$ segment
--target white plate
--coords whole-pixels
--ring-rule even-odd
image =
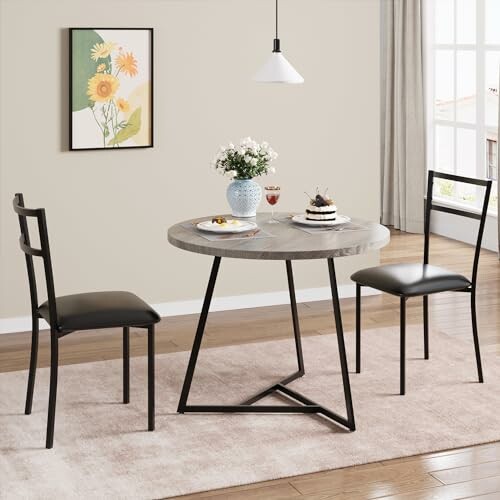
[[[258,228],[257,224],[253,222],[247,221],[228,219],[226,223],[222,224],[213,223],[209,220],[198,223],[196,227],[203,231],[217,233],[239,233],[256,229]]]
[[[342,215],[337,215],[336,220],[330,221],[325,221],[307,220],[305,214],[299,214],[292,217],[292,221],[296,223],[309,226],[326,227],[334,226],[338,225],[345,224],[351,221],[350,217]]]

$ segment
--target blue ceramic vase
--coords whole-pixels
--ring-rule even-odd
[[[231,209],[232,216],[237,217],[255,217],[257,208],[259,206],[262,196],[262,190],[259,184],[251,179],[234,179],[229,185],[226,192],[227,199]]]

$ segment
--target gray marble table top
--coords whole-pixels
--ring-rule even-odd
[[[261,229],[273,236],[262,238],[230,239],[215,241],[210,241],[203,237],[195,226],[196,222],[211,219],[211,216],[185,221],[171,226],[168,231],[168,241],[173,245],[181,249],[202,254],[223,257],[247,259],[272,260],[301,260],[348,256],[359,254],[378,249],[388,244],[390,239],[390,233],[388,229],[380,224],[358,219],[352,219],[353,223],[364,227],[364,229],[351,231],[336,231],[332,230],[310,234],[300,229],[287,218],[288,214],[275,214],[276,218],[282,221],[278,224],[268,224],[270,213],[259,213],[256,218],[246,219],[256,222]]]

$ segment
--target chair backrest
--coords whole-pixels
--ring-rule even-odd
[[[25,255],[29,283],[32,313],[33,317],[38,316],[38,300],[37,285],[33,257],[41,257],[43,261],[46,282],[47,296],[49,305],[50,323],[51,329],[57,330],[57,316],[53,274],[50,253],[45,211],[44,209],[31,209],[25,207],[24,202],[23,194],[18,193],[14,195],[13,203],[13,207],[19,218],[21,236],[19,240],[21,249]],[[40,249],[35,248],[31,245],[29,231],[28,218],[36,219],[38,227],[40,245]]]
[[[474,257],[472,276],[472,286],[475,287],[477,279],[477,274],[482,240],[492,185],[492,181],[461,176],[429,170],[428,175],[427,198],[425,213],[425,225],[424,232],[425,236],[424,251],[424,264],[429,264],[429,244],[430,220],[431,210],[433,210],[456,215],[479,220],[479,225]],[[433,186],[435,177],[437,178],[479,186],[485,188],[482,209],[480,213],[476,211],[472,211],[435,204],[433,200]]]

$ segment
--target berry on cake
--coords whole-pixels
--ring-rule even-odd
[[[319,190],[317,190],[317,195],[313,198],[306,194],[311,199],[306,209],[306,220],[315,221],[335,221],[337,216],[337,208],[332,199],[327,194],[327,189],[323,195],[319,194]]]

